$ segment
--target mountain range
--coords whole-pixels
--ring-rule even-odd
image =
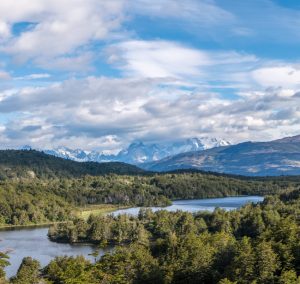
[[[254,176],[300,175],[300,135],[267,142],[246,142],[235,145],[231,145],[222,147],[218,147],[202,151],[194,151],[165,158],[161,160],[143,164],[140,166],[146,170],[157,171],[169,171],[183,169],[193,169],[216,172],[241,175]]]
[[[233,145],[224,140],[220,139],[204,137],[200,138],[194,138],[167,143],[148,144],[140,141],[130,144],[128,148],[121,150],[117,155],[107,155],[101,152],[92,151],[90,152],[79,149],[73,150],[63,147],[51,150],[43,150],[44,153],[58,157],[79,162],[121,162],[136,165],[145,170],[159,172],[189,169],[247,176],[269,176],[292,175],[300,175],[300,135],[267,142],[245,142]],[[30,149],[29,145],[22,148],[25,149]]]
[[[154,161],[157,161],[169,156],[173,156],[182,153],[193,151],[200,151],[216,147],[231,145],[227,140],[207,137],[197,138],[183,139],[166,143],[156,143],[150,144],[139,141],[133,142],[127,148],[122,150],[116,155],[111,154],[109,155],[104,152],[91,151],[87,151],[80,149],[70,149],[66,147],[59,147],[55,149],[36,149],[50,155],[75,161],[82,162],[122,162],[137,165]],[[24,146],[20,149],[25,150],[31,149],[31,146]]]

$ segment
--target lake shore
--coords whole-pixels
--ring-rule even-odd
[[[172,200],[172,205],[168,206],[135,207],[133,206],[123,206],[111,204],[103,204],[91,205],[84,207],[78,207],[75,213],[74,212],[74,217],[82,218],[86,221],[90,215],[97,215],[115,213],[120,214],[117,212],[124,213],[128,213],[132,210],[137,210],[144,208],[150,208],[154,210],[161,210],[169,208],[175,205],[179,202],[183,201],[187,202],[191,202],[199,199],[189,199],[183,200],[177,199],[179,200]],[[36,228],[49,227],[56,224],[65,223],[69,221],[62,221],[60,222],[47,222],[35,224],[13,225],[0,225],[0,231],[12,229],[11,230],[17,229]],[[200,200],[206,201],[218,199],[235,198],[246,198],[252,196],[242,195],[237,196],[229,196],[214,198],[203,198]],[[256,197],[264,198],[260,196]],[[198,210],[202,210],[201,208]]]
[[[75,213],[74,212],[74,217],[82,218],[86,220],[89,216],[93,214],[96,215],[106,214],[111,213],[115,211],[130,208],[130,206],[121,206],[109,204],[99,204],[97,205],[91,205],[84,207],[78,207]],[[46,222],[31,224],[33,223],[18,225],[0,225],[0,231],[3,230],[29,228],[36,228],[49,227],[56,224],[65,223],[69,221],[59,221],[57,222]]]

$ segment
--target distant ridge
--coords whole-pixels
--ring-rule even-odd
[[[281,139],[275,140],[272,142],[283,143],[300,143],[300,135],[296,135],[298,136],[286,137]]]
[[[86,162],[82,163],[69,160],[53,156],[34,150],[0,150],[0,179],[15,178],[57,178],[78,177],[86,175],[90,175],[94,176],[114,173],[115,174],[131,174],[131,175],[144,173],[145,171],[135,166],[119,162],[100,163],[92,162]]]
[[[289,137],[268,142],[246,142],[234,145],[210,149],[199,152],[194,151],[165,158],[159,161],[148,163],[141,165],[144,169],[156,171],[169,171],[181,169],[193,169],[230,174],[249,176],[269,176],[296,175],[300,175],[300,135],[292,137]]]

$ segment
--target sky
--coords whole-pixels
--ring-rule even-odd
[[[15,148],[24,145],[47,149],[63,146],[83,149],[115,152],[136,140],[152,143],[204,136],[222,138],[234,143],[245,141],[265,141],[300,134],[300,2],[296,0],[255,0],[247,1],[225,0],[0,0],[0,148]]]

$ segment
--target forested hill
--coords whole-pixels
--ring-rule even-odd
[[[162,206],[169,205],[172,200],[247,195],[264,195],[279,193],[283,191],[299,189],[300,185],[300,178],[294,177],[290,180],[286,177],[280,178],[249,178],[193,171],[166,173],[157,173],[145,172],[134,166],[121,163],[80,163],[51,156],[35,151],[16,151],[8,150],[0,152],[0,225],[17,225],[38,224],[50,222],[65,221],[74,217],[73,212],[80,208],[92,205],[109,204],[115,206]]]
[[[95,176],[113,173],[118,174],[125,174],[132,175],[144,173],[144,171],[135,166],[119,162],[98,163],[94,162],[77,162],[60,158],[45,154],[45,153],[33,150],[0,150],[0,179],[23,178],[61,178],[59,177],[68,178],[79,177],[87,175]]]

